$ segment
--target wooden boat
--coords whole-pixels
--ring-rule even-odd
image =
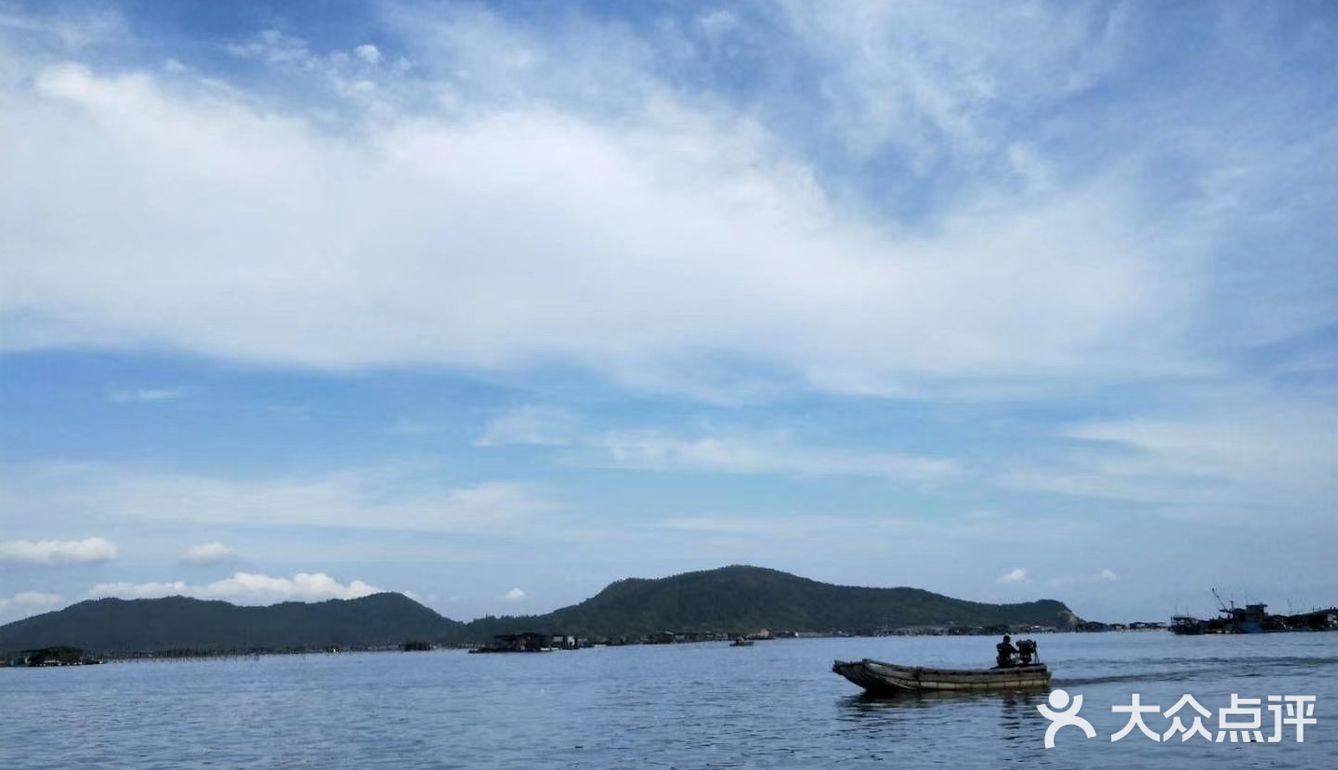
[[[1050,672],[1045,664],[983,669],[948,669],[904,666],[867,659],[857,661],[835,661],[832,670],[871,694],[886,695],[909,692],[1007,690],[1048,688],[1050,684]]]
[[[730,646],[735,647],[749,647],[754,645],[754,641],[743,637],[738,637],[732,642]]]

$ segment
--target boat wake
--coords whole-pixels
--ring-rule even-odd
[[[1291,673],[1309,673],[1332,667],[1338,667],[1338,656],[1324,657],[1232,658],[1163,659],[1157,662],[1166,665],[1176,665],[1176,668],[1124,674],[1055,678],[1052,683],[1057,687],[1132,682],[1172,682],[1187,681],[1226,674],[1234,678],[1248,678],[1284,675]]]

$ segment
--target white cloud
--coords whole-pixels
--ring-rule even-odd
[[[81,540],[63,541],[50,540],[42,541],[18,540],[0,541],[0,563],[7,562],[48,565],[93,563],[108,561],[116,558],[118,550],[116,545],[100,536]]]
[[[725,9],[717,9],[704,13],[697,17],[696,21],[707,38],[714,44],[718,44],[728,37],[731,33],[738,29],[741,22],[737,15]]]
[[[185,394],[184,390],[169,388],[144,388],[140,389],[115,389],[109,392],[108,396],[109,400],[115,403],[140,403],[170,400],[181,398]]]
[[[19,592],[10,598],[0,597],[0,610],[7,610],[11,609],[27,611],[52,607],[59,605],[62,601],[62,597],[57,594],[33,591]]]
[[[1060,577],[1054,578],[1049,581],[1050,585],[1059,587],[1087,583],[1098,583],[1113,582],[1118,579],[1117,574],[1109,568],[1105,568],[1096,573],[1092,574]]]
[[[491,420],[474,443],[479,446],[527,445],[557,446],[569,443],[574,423],[573,417],[564,410],[549,406],[527,405],[510,411]]]
[[[259,32],[251,39],[243,43],[231,43],[225,46],[225,50],[235,56],[246,58],[258,58],[274,63],[298,64],[304,67],[312,67],[316,57],[311,53],[305,40],[297,36],[289,35],[274,29],[267,29]]]
[[[1057,544],[1097,539],[1104,536],[1104,530],[1092,522],[1065,517],[1022,515],[980,516],[972,513],[942,517],[928,517],[914,514],[824,512],[804,515],[712,514],[675,515],[651,523],[649,531],[657,538],[664,536],[665,531],[677,531],[693,536],[742,536],[741,543],[784,542],[797,546],[798,550],[786,553],[786,557],[808,553],[839,554],[852,547],[849,558],[855,558],[868,541],[890,541],[942,545],[949,550],[1009,549],[1013,551],[1025,546],[1036,546],[1043,550],[1053,550]],[[853,531],[864,533],[867,537],[851,539],[846,533]]]
[[[1013,584],[1024,583],[1028,581],[1028,570],[1021,568],[1015,568],[1005,573],[998,578],[997,582],[1003,584]]]
[[[208,543],[195,545],[187,548],[182,557],[184,561],[194,564],[214,564],[235,559],[239,556],[235,550],[218,541],[213,541]]]
[[[538,515],[551,515],[557,507],[529,485],[509,482],[484,482],[470,486],[444,487],[424,468],[389,467],[313,476],[243,480],[200,475],[160,473],[100,464],[34,464],[8,475],[0,489],[5,503],[53,517],[102,517],[109,512],[132,518],[206,523],[285,524],[373,528],[396,530],[461,533],[496,533],[532,525]]]
[[[1270,404],[1263,394],[1245,394],[1226,399],[1209,397],[1174,417],[1140,418],[1075,425],[1060,431],[1073,447],[1051,463],[1016,467],[1004,474],[1002,483],[1010,487],[1079,496],[1133,501],[1160,506],[1166,512],[1210,520],[1259,521],[1260,511],[1270,509],[1285,513],[1272,523],[1307,526],[1328,523],[1333,500],[1338,496],[1338,478],[1333,473],[1332,453],[1317,448],[1331,446],[1338,414],[1330,407],[1302,403]]]
[[[943,481],[966,473],[956,460],[905,454],[799,446],[786,433],[721,433],[714,431],[695,437],[684,437],[655,430],[628,430],[578,434],[575,417],[559,407],[523,406],[492,419],[475,442],[475,446],[502,446],[515,445],[572,447],[565,459],[578,465],[631,470],[668,471],[704,471],[739,474],[848,475],[855,477],[893,478],[905,481]]]
[[[7,622],[59,607],[63,602],[62,596],[56,594],[33,591],[24,591],[7,598],[0,595],[0,622]]]
[[[12,5],[0,10],[0,33],[5,33],[13,30],[36,39],[42,36],[52,36],[71,48],[78,49],[92,46],[110,44],[124,40],[133,33],[126,21],[116,9],[105,6],[100,7],[88,6],[81,9],[52,9],[45,13],[36,8],[20,12]]]
[[[566,458],[575,464],[622,469],[657,471],[704,471],[743,474],[773,473],[820,476],[858,476],[921,480],[942,480],[961,475],[964,471],[955,460],[893,453],[798,446],[783,432],[729,434],[716,432],[689,438],[656,430],[630,430],[579,434],[574,416],[562,409],[532,405],[515,409],[490,421],[475,442],[477,446],[527,445],[572,447]]]
[[[574,417],[562,409],[529,405],[507,413],[489,422],[475,444],[479,446],[527,445],[573,447],[567,458],[576,463],[601,467],[655,471],[706,471],[743,474],[775,473],[823,476],[864,476],[923,480],[944,479],[960,475],[964,471],[955,460],[894,453],[799,446],[783,433],[713,433],[686,437],[652,429],[615,431],[584,435],[576,433]]]
[[[242,604],[266,604],[287,601],[320,601],[330,599],[353,599],[377,593],[383,590],[357,579],[345,585],[324,573],[298,573],[291,578],[275,577],[255,573],[237,572],[231,577],[200,586],[193,586],[182,581],[138,583],[119,582],[95,585],[89,592],[90,597],[148,598],[178,595],[204,599],[219,599]]]
[[[76,345],[131,347],[151,344],[236,360],[336,368],[413,364],[509,369],[551,362],[583,366],[635,387],[691,389],[717,376],[712,362],[742,357],[785,379],[835,391],[866,393],[920,392],[937,381],[1037,381],[1049,375],[1160,370],[1167,365],[1161,345],[1174,330],[1182,283],[1160,272],[1166,261],[1129,217],[1125,190],[1107,179],[1048,198],[986,202],[960,209],[927,231],[878,227],[835,209],[802,161],[788,156],[756,121],[659,97],[610,125],[550,106],[472,110],[464,117],[390,112],[363,131],[327,134],[299,114],[260,109],[254,100],[180,83],[166,89],[152,73],[102,74],[67,64],[34,72],[31,89],[1,92],[13,160],[0,180],[0,250],[9,255],[0,274],[0,311],[8,315],[6,345],[13,349]],[[303,42],[276,33],[237,47],[237,53],[288,65],[314,57]],[[47,224],[72,217],[84,224],[72,230]]]
[[[826,65],[816,70],[823,79],[825,103],[818,119],[856,155],[870,156],[891,147],[910,155],[916,172],[923,172],[944,159],[1002,157],[999,125],[1010,112],[1058,102],[1091,86],[1118,65],[1117,55],[1124,42],[1122,10],[1069,6],[1042,13],[1033,7],[1017,7],[984,17],[967,7],[950,4],[864,3],[854,0],[822,4],[786,3],[790,31],[806,50]]]
[[[865,452],[831,448],[812,448],[793,445],[784,435],[713,435],[696,438],[680,438],[653,431],[611,432],[588,443],[597,450],[590,463],[619,468],[661,471],[709,471],[744,474],[780,473],[797,475],[878,477],[922,481],[946,480],[961,475],[964,471],[955,460],[881,452]]]
[[[517,587],[511,589],[502,596],[502,600],[510,602],[518,602],[524,600],[528,595],[521,589]]]
[[[371,64],[376,64],[380,62],[382,57],[381,53],[375,45],[367,44],[356,46],[354,50],[355,55],[364,62]]]

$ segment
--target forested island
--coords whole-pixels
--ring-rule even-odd
[[[654,579],[633,578],[617,581],[586,601],[542,615],[480,618],[467,623],[449,619],[399,593],[381,593],[357,599],[253,607],[181,597],[154,599],[97,599],[0,626],[0,652],[65,645],[106,655],[152,654],[156,655],[396,648],[406,643],[463,646],[486,643],[499,634],[536,633],[604,643],[629,643],[685,640],[764,632],[777,635],[812,634],[872,635],[925,627],[964,633],[1011,628],[1069,630],[1081,621],[1064,603],[1050,599],[1014,604],[990,604],[961,600],[919,589],[839,586],[759,567],[733,566]]]

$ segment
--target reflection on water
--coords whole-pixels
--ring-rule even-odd
[[[871,714],[876,715],[889,710],[935,708],[965,709],[972,710],[986,704],[1001,704],[1006,708],[1029,706],[1045,702],[1044,692],[937,691],[918,693],[909,692],[890,696],[877,696],[861,693],[838,699],[839,706],[860,718]]]
[[[1338,749],[1332,710],[1338,696],[1338,634],[1297,634],[1268,637],[1175,637],[1168,634],[1094,634],[1041,637],[1041,654],[1055,674],[1055,685],[1085,696],[1083,714],[1099,731],[1094,741],[1066,730],[1053,750],[1042,749],[1044,692],[910,694],[886,699],[870,699],[830,670],[831,660],[867,657],[933,666],[972,667],[993,653],[991,639],[951,638],[792,640],[765,642],[744,650],[713,644],[599,649],[532,656],[469,656],[458,652],[325,655],[169,663],[116,664],[82,669],[0,670],[0,768],[367,767],[561,768],[626,767],[703,768],[915,767],[978,768],[1108,768],[1112,770],[1157,765],[1213,770],[1238,766],[1331,768]],[[1316,694],[1320,724],[1308,730],[1306,744],[1253,745],[1110,743],[1109,736],[1124,724],[1110,706],[1128,703],[1132,692],[1166,707],[1188,692],[1212,709],[1226,704],[1232,691],[1251,698],[1284,693]]]
[[[1005,740],[1010,741],[1024,740],[1034,742],[1035,731],[1034,726],[1039,713],[1035,706],[1044,702],[1045,698],[1035,693],[1008,693],[999,698],[999,724]]]
[[[1043,735],[1046,723],[1035,707],[1045,701],[1045,693],[1029,692],[926,692],[877,697],[864,694],[849,695],[837,699],[837,719],[847,733],[860,733],[867,739],[884,742],[888,746],[905,746],[908,732],[920,733],[916,740],[922,739],[927,730],[939,740],[970,732],[991,721],[995,727],[1000,747],[1016,742],[1035,744],[1038,733]]]

